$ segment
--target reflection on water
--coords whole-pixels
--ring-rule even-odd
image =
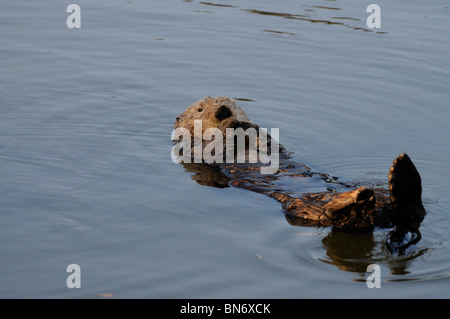
[[[230,180],[226,175],[222,173],[220,169],[217,167],[212,166],[203,164],[189,163],[184,163],[183,166],[187,172],[194,173],[191,177],[196,182],[201,185],[212,187],[221,188],[225,188],[229,187],[228,184]]]
[[[295,33],[285,32],[273,30],[261,30],[261,32],[273,34],[278,35],[284,35],[297,36],[297,34]]]
[[[323,247],[326,251],[326,255],[329,259],[321,259],[322,262],[335,265],[339,269],[345,271],[366,274],[368,265],[375,263],[380,264],[385,264],[393,275],[404,275],[409,273],[408,269],[414,260],[426,253],[430,249],[413,250],[415,249],[407,250],[420,241],[421,237],[419,230],[403,230],[394,229],[388,232],[380,231],[361,233],[349,233],[338,231],[333,229],[322,241]]]
[[[341,26],[353,29],[354,30],[366,32],[374,32],[378,34],[387,34],[387,32],[377,31],[360,26],[365,24],[360,23],[359,25],[353,25],[339,21],[333,21],[336,20],[341,20],[361,22],[361,19],[352,17],[345,16],[341,17],[323,17],[318,15],[316,9],[334,12],[344,10],[341,8],[336,7],[320,6],[311,6],[303,5],[308,8],[302,10],[305,12],[302,14],[295,14],[291,13],[268,11],[256,9],[246,9],[242,8],[239,10],[253,14],[278,17],[288,19],[306,21],[311,23],[315,23]],[[206,2],[200,2],[200,4],[211,6],[220,7],[238,8],[240,7],[229,5],[216,3]],[[286,33],[291,35],[296,33]],[[280,31],[270,31],[273,32],[282,32]]]
[[[330,10],[343,10],[340,8],[333,7],[321,6],[311,6],[312,8],[316,8]]]
[[[200,4],[208,5],[211,6],[222,7],[237,8],[236,6],[230,5],[222,4],[207,2],[200,2]]]

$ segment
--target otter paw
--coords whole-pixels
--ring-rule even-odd
[[[350,229],[358,229],[369,228],[373,226],[373,218],[372,214],[375,206],[375,196],[373,190],[361,187],[352,191],[336,195],[330,202],[326,204],[324,210],[325,214],[335,228]]]

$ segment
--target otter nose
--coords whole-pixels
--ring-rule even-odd
[[[215,114],[216,118],[220,120],[221,121],[231,116],[232,114],[231,110],[226,106],[224,105],[222,105],[217,111]]]

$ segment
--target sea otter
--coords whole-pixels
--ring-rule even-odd
[[[252,123],[243,109],[236,104],[235,100],[227,97],[208,97],[194,103],[176,118],[175,127],[172,137],[179,147],[173,149],[173,156],[180,158],[188,171],[195,172],[194,178],[199,183],[217,187],[233,186],[268,195],[280,202],[289,222],[298,225],[331,227],[342,230],[368,230],[376,226],[387,227],[396,226],[409,227],[422,221],[426,213],[421,200],[422,188],[420,175],[408,155],[403,153],[394,160],[389,172],[389,189],[379,188],[371,188],[343,183],[327,174],[315,172],[304,164],[293,161],[290,153],[270,135],[260,130],[256,124]],[[249,157],[249,135],[247,135],[245,154],[246,162],[224,161],[225,155],[229,155],[230,144],[234,155],[238,158],[236,138],[227,140],[227,129],[240,129],[245,130],[254,129],[256,133],[256,150],[264,149],[270,156],[277,155],[277,168],[272,174],[263,174],[261,169],[268,166],[260,161],[251,161]],[[212,162],[196,157],[195,151],[206,151],[217,160]],[[207,133],[215,129],[214,139]],[[219,143],[212,143],[226,141],[221,150]]]

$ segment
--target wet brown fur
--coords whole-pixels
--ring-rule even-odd
[[[394,161],[389,173],[389,189],[377,188],[373,189],[355,185],[345,185],[327,174],[315,172],[303,164],[291,160],[289,153],[280,145],[280,161],[278,171],[274,174],[262,175],[259,170],[262,164],[241,164],[227,163],[210,165],[204,164],[184,164],[187,170],[195,173],[195,179],[202,184],[217,187],[225,187],[229,185],[265,194],[275,199],[281,203],[289,222],[296,225],[320,226],[351,230],[371,229],[375,226],[387,226],[395,224],[420,222],[426,214],[421,201],[421,183],[420,176],[407,155],[403,153]],[[219,128],[225,133],[225,128],[248,127],[259,128],[256,124],[252,123],[243,109],[238,106],[235,101],[227,97],[207,97],[196,102],[189,107],[176,119],[175,128],[186,128],[194,136],[194,120],[202,120],[202,133],[209,128]],[[323,187],[324,191],[309,193],[291,189],[280,182],[287,178],[294,180],[309,178],[315,178],[313,183]]]

